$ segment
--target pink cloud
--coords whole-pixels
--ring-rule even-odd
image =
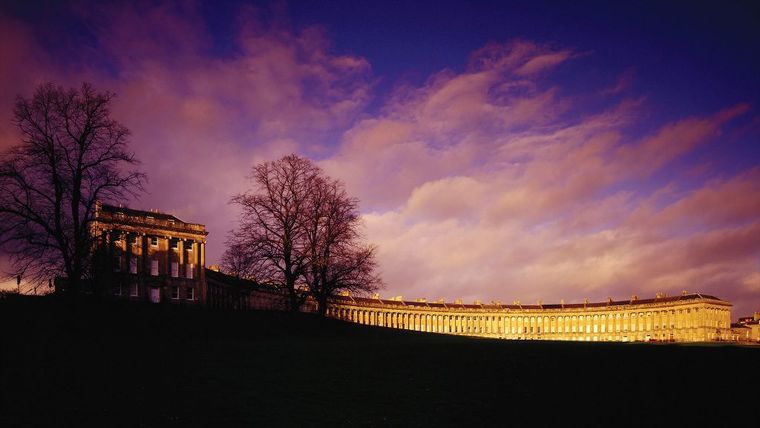
[[[5,19],[0,26],[1,75],[0,94],[8,112],[15,92],[30,95],[34,86],[47,79],[73,86],[85,79],[118,94],[112,113],[133,131],[133,147],[150,177],[149,193],[135,206],[167,210],[186,220],[206,223],[209,230],[209,263],[215,263],[222,252],[225,232],[234,227],[236,211],[226,203],[231,195],[249,186],[243,178],[253,164],[292,152],[315,156],[328,173],[343,180],[364,206],[367,239],[379,246],[380,267],[390,295],[532,302],[577,301],[690,290],[738,300],[735,315],[758,308],[760,188],[757,168],[706,180],[709,170],[691,164],[664,183],[652,183],[656,176],[701,147],[722,142],[726,130],[751,108],[743,103],[715,113],[663,123],[644,136],[633,133],[648,106],[645,98],[626,98],[596,110],[587,109],[582,99],[626,93],[626,74],[611,91],[597,90],[583,96],[567,96],[564,86],[551,81],[552,71],[580,55],[575,51],[521,40],[488,45],[472,53],[464,71],[441,70],[419,85],[397,86],[376,113],[365,109],[375,93],[371,64],[362,57],[332,53],[328,34],[318,27],[299,29],[261,21],[253,9],[240,12],[234,55],[209,56],[210,37],[194,4],[106,5],[80,13],[94,27],[96,56],[114,65],[112,74],[88,64],[61,64],[38,48],[34,29]],[[0,147],[6,147],[17,139],[12,127],[0,120]],[[340,134],[337,148],[331,139]]]
[[[45,52],[36,45],[33,29],[19,22],[11,22],[0,29],[10,37],[0,37],[3,57],[14,60],[13,73],[4,74],[1,85],[4,103],[18,93],[30,96],[35,85],[48,79],[70,87],[89,79],[98,88],[116,92],[112,115],[132,130],[132,146],[149,177],[148,194],[133,205],[170,211],[183,219],[205,223],[209,231],[209,263],[216,263],[222,251],[226,232],[233,227],[236,214],[227,203],[231,195],[246,188],[245,177],[253,164],[292,152],[324,152],[325,140],[319,136],[345,127],[361,110],[371,96],[371,68],[364,58],[332,54],[325,33],[315,27],[298,31],[257,21],[254,14],[241,13],[237,54],[226,57],[208,57],[211,40],[202,18],[193,3],[173,4],[120,3],[79,10],[81,17],[92,29],[95,39],[93,55],[111,63],[116,73],[105,73],[89,62],[60,64],[56,59],[28,52]],[[0,133],[4,147],[18,140],[4,120]],[[22,73],[25,67],[36,73]]]
[[[444,70],[419,88],[403,88],[404,94],[391,97],[382,117],[362,120],[344,135],[343,145],[334,158],[322,161],[328,171],[345,179],[374,212],[365,216],[368,238],[378,244],[381,263],[390,294],[417,297],[542,301],[624,298],[632,294],[677,293],[684,289],[711,293],[728,298],[739,295],[732,291],[758,270],[754,229],[722,230],[727,226],[758,217],[756,198],[738,197],[756,193],[753,179],[740,176],[685,193],[671,183],[646,193],[636,186],[681,157],[721,137],[722,128],[749,110],[747,105],[738,105],[711,115],[666,123],[646,136],[633,136],[628,131],[639,119],[646,100],[631,99],[596,114],[577,115],[573,123],[560,120],[560,113],[573,108],[573,100],[563,98],[558,88],[544,88],[527,73],[519,75],[513,71],[548,53],[535,50],[528,44],[518,44],[510,50],[488,46],[474,55],[469,70],[459,75]],[[682,227],[696,221],[698,226],[681,235],[673,236],[674,224]],[[525,113],[510,117],[519,105],[529,105]],[[507,88],[494,98],[495,88]],[[516,85],[526,90],[510,92]]]
[[[541,55],[532,58],[514,72],[520,76],[529,76],[549,69],[567,60],[570,56],[570,51],[563,51],[554,53]]]

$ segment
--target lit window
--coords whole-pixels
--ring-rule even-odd
[[[151,275],[153,276],[157,276],[158,274],[158,261],[156,260],[151,260]]]
[[[187,299],[190,300],[194,300],[194,289],[193,287],[189,287],[187,290]]]
[[[178,262],[171,262],[171,275],[173,278],[177,278],[179,276],[178,273]]]
[[[129,270],[131,274],[136,274],[137,272],[137,259],[133,257],[129,259]]]
[[[179,287],[177,286],[172,286],[171,291],[171,298],[174,299],[178,299],[179,297]]]
[[[186,264],[186,278],[191,279],[193,279],[194,275],[194,264]]]
[[[154,236],[153,236],[149,239],[151,239],[151,245],[155,247],[159,246],[158,245],[158,237]]]
[[[134,282],[130,284],[130,296],[134,297],[138,296],[138,284],[135,282]]]

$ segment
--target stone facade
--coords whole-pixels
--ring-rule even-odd
[[[731,327],[734,340],[739,342],[760,343],[760,312],[755,312],[753,317],[743,317],[739,318],[738,323],[732,324]]]
[[[266,310],[283,311],[289,309],[284,294],[268,286],[249,280],[227,275],[214,268],[206,269],[206,276],[208,291],[207,306],[211,308],[230,310]]]
[[[155,211],[144,211],[98,203],[95,219],[91,226],[91,232],[96,237],[95,254],[106,262],[99,264],[102,268],[98,275],[112,286],[112,294],[118,297],[141,301],[178,303],[195,305],[206,300],[207,292],[205,277],[205,247],[207,234],[204,225],[184,222],[172,215]]]
[[[342,296],[332,299],[327,312],[328,317],[369,325],[426,332],[518,340],[613,341],[624,342],[641,341],[694,342],[731,340],[731,304],[714,296],[686,293],[676,296],[640,300],[636,298],[625,301],[610,301],[598,303],[533,305],[469,304],[437,302],[391,300]]]

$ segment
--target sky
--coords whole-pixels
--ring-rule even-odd
[[[760,33],[760,12],[748,2],[543,2],[355,1],[277,2],[57,2],[0,2],[0,150],[19,142],[10,117],[16,95],[30,97],[37,85],[49,81],[71,88],[90,81],[97,89],[116,93],[111,115],[132,130],[131,145],[149,178],[148,193],[128,205],[173,213],[183,220],[205,224],[209,232],[206,264],[218,264],[228,231],[235,227],[238,214],[229,197],[251,187],[245,177],[253,165],[292,153],[309,157],[360,199],[366,240],[376,245],[385,296],[472,301],[573,302],[652,297],[657,293],[703,292],[732,301],[734,318],[760,310]]]

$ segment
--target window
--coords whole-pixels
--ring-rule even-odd
[[[191,252],[193,248],[194,241],[191,241],[189,240],[185,242],[185,247],[186,251]]]
[[[154,236],[153,236],[150,238],[151,242],[151,246],[157,247],[158,245],[158,237]]]
[[[134,282],[130,284],[130,296],[134,297],[138,296],[138,284],[135,282]]]
[[[135,257],[131,257],[129,261],[129,272],[132,274],[136,274],[137,272],[137,260]]]
[[[194,275],[194,264],[186,264],[186,275],[185,275],[187,279],[193,279]]]
[[[194,289],[193,287],[189,287],[187,290],[187,300],[194,300],[195,296],[194,295]]]
[[[179,297],[179,287],[177,286],[172,286],[171,289],[171,298],[174,299],[178,299]]]
[[[174,261],[176,262],[171,262],[171,277],[176,278],[179,276],[178,273],[178,262]]]
[[[113,288],[113,295],[117,296],[121,296],[122,294],[122,287],[120,283],[119,285]]]
[[[127,237],[127,243],[130,245],[136,245],[137,243],[137,236],[134,234],[129,234]]]
[[[171,239],[170,242],[170,248],[173,250],[178,250],[178,244],[179,240],[177,239]]]
[[[117,255],[113,257],[113,271],[116,272],[120,272],[121,268],[121,257]]]
[[[151,260],[151,275],[153,276],[157,276],[158,274],[158,261],[156,260]]]

